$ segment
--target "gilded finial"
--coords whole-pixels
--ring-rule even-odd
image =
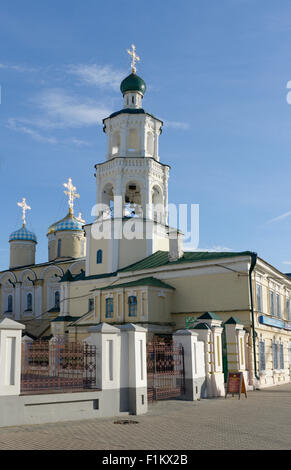
[[[22,217],[23,227],[25,227],[26,223],[26,212],[27,210],[31,210],[31,207],[26,204],[26,198],[24,198],[23,197],[22,202],[17,202],[17,205],[22,208]]]
[[[132,50],[128,49],[127,50],[128,54],[132,57],[131,65],[132,73],[135,74],[136,72],[136,68],[135,66],[137,61],[140,61],[140,57],[136,55],[135,51],[136,49],[135,45],[132,44],[131,46]]]
[[[63,186],[68,190],[63,192],[68,196],[69,214],[72,215],[73,215],[74,202],[74,199],[81,197],[80,196],[76,191],[76,187],[72,185],[72,180],[71,178],[68,179],[68,183],[64,183]]]

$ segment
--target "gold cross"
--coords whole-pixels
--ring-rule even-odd
[[[23,197],[22,202],[16,202],[18,203],[16,204],[22,208],[22,216],[23,228],[26,224],[26,212],[27,210],[31,210],[31,207],[26,204],[26,198],[24,198]]]
[[[136,61],[140,61],[140,57],[136,55],[135,51],[136,49],[135,45],[131,45],[132,51],[129,49],[127,49],[128,54],[132,57],[131,66],[133,75],[134,74],[136,73],[136,66],[135,68]]]
[[[76,191],[76,187],[72,185],[72,180],[73,179],[69,178],[68,183],[64,183],[63,186],[68,189],[68,191],[64,191],[65,194],[69,196],[68,202],[69,208],[71,213],[73,213],[74,201],[75,198],[79,198],[80,196]]]

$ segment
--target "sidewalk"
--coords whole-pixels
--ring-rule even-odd
[[[41,425],[36,425],[5,428],[0,428],[0,449],[18,450],[23,449],[32,450],[41,449],[56,450],[60,449],[85,450],[95,449],[106,450],[127,450],[142,449],[161,450],[220,449],[291,449],[291,384],[288,384],[248,393],[248,399],[242,396],[240,400],[236,397],[202,400],[198,402],[183,402],[178,400],[158,402],[151,406],[147,415],[128,417],[133,421],[138,421],[138,424],[113,424],[118,419],[110,418]]]

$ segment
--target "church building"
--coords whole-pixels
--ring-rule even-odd
[[[40,265],[34,265],[36,236],[26,228],[25,212],[28,208],[24,200],[22,205],[24,213],[23,227],[10,236],[10,269],[0,273],[2,315],[9,316],[28,325],[38,317],[46,320],[39,335],[65,335],[72,341],[88,339],[91,327],[102,322],[118,325],[130,322],[143,326],[147,330],[148,340],[171,337],[175,330],[189,328],[208,331],[211,323],[233,331],[234,341],[239,338],[239,350],[232,349],[234,344],[223,333],[221,344],[218,336],[207,341],[207,346],[215,352],[216,359],[224,373],[235,369],[239,356],[239,367],[246,375],[249,386],[268,386],[291,381],[291,275],[282,273],[251,251],[229,252],[183,251],[183,235],[177,228],[169,226],[168,202],[168,186],[170,166],[160,160],[159,143],[164,122],[142,108],[147,84],[136,73],[136,63],[139,59],[133,46],[129,52],[132,57],[131,72],[120,84],[124,107],[103,119],[103,130],[108,143],[104,161],[95,165],[96,193],[93,222],[87,225],[73,214],[73,202],[77,194],[69,179],[69,211],[66,217],[50,226],[48,231],[49,261]]]

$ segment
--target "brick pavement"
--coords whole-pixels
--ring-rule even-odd
[[[151,406],[147,415],[139,416],[131,416],[130,419],[138,421],[138,424],[123,425],[114,423],[114,418],[99,419],[40,425],[30,425],[6,428],[0,428],[0,450],[12,450],[60,450],[122,450],[149,449],[153,450],[232,449],[291,449],[291,384],[287,384],[249,393],[246,400],[243,395],[240,401],[237,397],[202,400],[198,402],[184,402],[176,400],[155,403]]]

